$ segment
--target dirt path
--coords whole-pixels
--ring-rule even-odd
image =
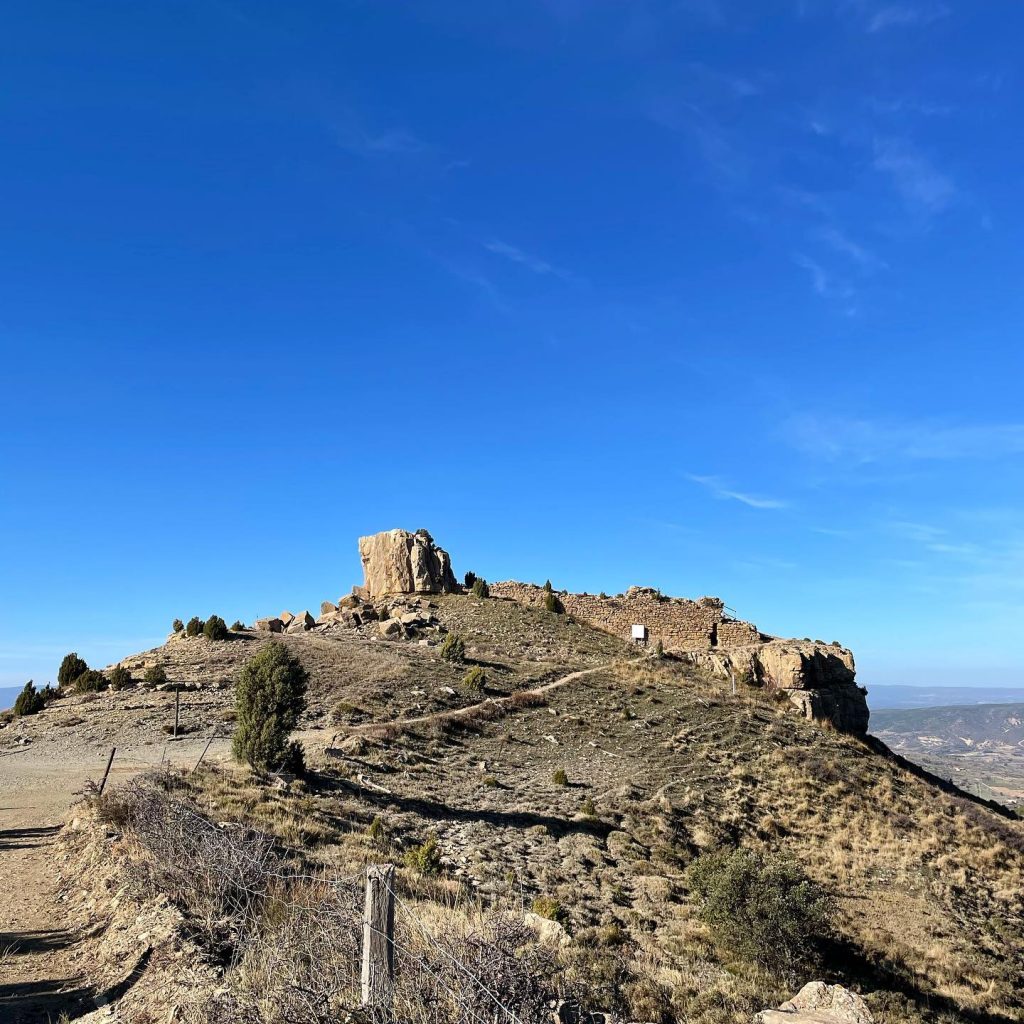
[[[88,779],[100,779],[107,759],[100,750],[88,749],[72,754],[40,744],[0,756],[0,985],[0,1019],[6,1024],[51,1024],[64,1012],[70,1017],[98,1008],[87,982],[78,969],[76,947],[81,937],[70,927],[58,887],[53,845],[74,801]],[[153,766],[130,752],[115,759],[109,785],[128,778]],[[167,756],[172,763],[189,764],[196,761],[206,741],[199,738],[175,744]],[[224,741],[208,755],[219,759],[227,754]]]
[[[516,705],[517,700],[522,700],[525,694],[544,695],[586,676],[608,670],[614,666],[617,662],[610,662],[606,664],[572,672],[549,683],[504,697],[492,698],[461,708],[436,712],[421,716],[398,719],[388,722],[373,722],[351,728],[350,734],[392,726],[400,728],[438,721],[457,721],[464,718],[471,718],[481,713]],[[641,658],[633,661],[645,660]]]

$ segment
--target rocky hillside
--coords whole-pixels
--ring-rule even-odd
[[[192,893],[203,871],[167,872],[179,856],[153,856],[154,807],[167,798],[192,821],[187,835],[265,836],[281,862],[305,878],[352,879],[368,862],[395,861],[401,900],[448,936],[472,927],[473,916],[511,910],[545,935],[563,986],[597,1009],[626,1021],[749,1022],[756,1011],[778,1005],[813,978],[858,991],[878,1022],[1024,1021],[1024,825],[890,754],[880,742],[809,718],[787,693],[752,675],[733,683],[694,659],[640,648],[559,610],[465,593],[445,593],[428,572],[419,595],[364,591],[323,611],[319,623],[281,615],[221,640],[177,634],[160,647],[122,660],[136,678],[158,665],[168,681],[66,696],[0,729],[0,754],[11,769],[33,764],[102,763],[112,745],[134,770],[159,765],[178,744],[192,743],[186,767],[213,737],[204,767],[160,784],[169,797],[112,796],[79,811],[79,830],[64,840],[64,894],[87,973],[72,1010],[113,991],[125,1021],[164,1020],[173,1004],[179,1021],[259,1023],[286,1018],[279,979],[299,976],[320,893],[285,912],[266,903],[254,946],[245,921],[221,918]],[[709,928],[687,869],[708,854],[736,849],[784,858],[826,891],[836,910],[831,932],[816,942],[810,960],[765,966]],[[299,730],[310,771],[306,780],[264,779],[228,759],[237,671],[253,653],[268,643],[284,644],[310,674],[309,706]],[[466,645],[462,662],[441,658],[441,641],[454,633]],[[177,698],[184,740],[168,739]],[[301,1020],[333,1020],[325,993],[322,1016],[307,1010]],[[189,838],[180,859],[200,848]]]

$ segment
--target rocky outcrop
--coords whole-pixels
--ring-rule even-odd
[[[766,1010],[754,1016],[754,1024],[874,1024],[874,1019],[863,998],[839,985],[828,985],[819,981],[806,984],[798,994],[775,1010]]]
[[[682,656],[694,664],[718,676],[727,678],[734,674],[738,682],[764,687],[782,692],[808,719],[821,722],[827,721],[843,732],[862,734],[867,731],[869,715],[865,689],[855,683],[855,666],[852,652],[836,644],[825,644],[808,641],[772,639],[762,643],[702,651],[684,652]]]
[[[364,589],[370,601],[382,596],[402,594],[430,594],[454,592],[457,588],[448,553],[436,545],[428,532],[421,530],[414,534],[399,528],[359,538],[359,548],[364,574]]]

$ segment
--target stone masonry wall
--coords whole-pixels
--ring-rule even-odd
[[[723,603],[719,598],[705,597],[695,600],[663,597],[654,589],[634,587],[621,596],[611,597],[555,592],[567,613],[626,640],[630,639],[632,625],[637,624],[647,626],[650,644],[654,645],[660,640],[666,650],[694,650],[759,642],[761,635],[753,624],[730,619],[725,616]],[[508,581],[488,584],[492,597],[510,598],[526,605],[543,606],[546,592],[537,585]]]

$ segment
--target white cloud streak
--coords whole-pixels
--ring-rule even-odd
[[[781,510],[789,507],[789,503],[783,500],[754,495],[734,490],[723,483],[718,477],[687,474],[687,479],[705,488],[715,497],[722,500],[733,500],[756,510]]]
[[[873,165],[876,170],[890,177],[896,189],[908,205],[927,214],[937,214],[949,207],[957,196],[958,189],[952,179],[934,167],[932,163],[904,140],[894,139],[875,140],[875,153]]]
[[[952,424],[933,421],[889,421],[804,415],[791,418],[784,426],[784,434],[796,448],[809,455],[831,461],[849,461],[862,464],[888,461],[967,460],[991,460],[1024,455],[1024,423],[990,424]]]

